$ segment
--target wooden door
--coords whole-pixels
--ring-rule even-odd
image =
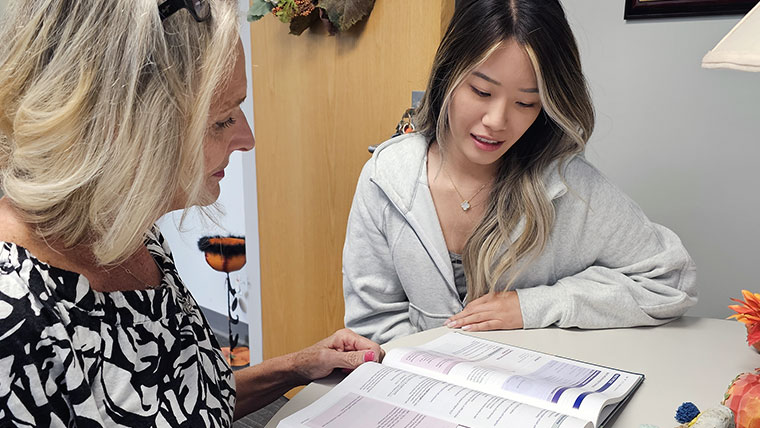
[[[263,357],[270,358],[303,348],[343,327],[344,307],[342,293],[341,256],[348,214],[360,170],[370,156],[366,147],[387,140],[410,101],[412,90],[424,90],[434,54],[453,10],[454,0],[378,0],[370,16],[346,33],[330,37],[323,29],[311,29],[299,36],[288,35],[288,26],[270,15],[252,24],[252,44],[254,115],[260,239]]]

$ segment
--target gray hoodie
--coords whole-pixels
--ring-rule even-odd
[[[555,164],[543,174],[547,191],[555,209],[555,221],[545,249],[519,276],[513,286],[517,290],[525,329],[555,325],[562,327],[603,328],[662,324],[682,315],[697,302],[695,265],[676,234],[664,227],[649,221],[641,209],[581,156],[574,156],[563,164],[564,181]],[[447,318],[463,309],[456,287],[450,258],[429,189],[427,177],[427,142],[419,134],[407,134],[381,144],[362,170],[350,213],[343,253],[343,281],[347,327],[379,343],[441,325]],[[518,226],[512,241],[522,232]]]

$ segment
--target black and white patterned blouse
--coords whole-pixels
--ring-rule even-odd
[[[170,251],[158,229],[154,228],[146,238],[146,246],[164,273],[162,283],[158,289],[104,293],[93,291],[84,277],[40,262],[25,249],[12,243],[0,242],[0,426],[58,427],[227,427],[231,425],[235,399],[234,377],[199,307],[179,278]]]

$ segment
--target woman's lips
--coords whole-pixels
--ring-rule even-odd
[[[488,143],[484,142],[479,139],[473,134],[470,134],[471,138],[474,143],[478,149],[485,151],[489,151],[489,152],[497,150],[503,145],[503,141],[496,143]],[[479,137],[482,139],[487,139],[484,137]]]
[[[213,175],[213,176],[221,179],[222,178],[224,178],[225,174],[224,170],[222,170],[214,174]]]

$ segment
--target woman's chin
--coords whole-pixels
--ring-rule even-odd
[[[208,206],[214,204],[219,198],[221,190],[220,186],[218,181],[217,181],[207,186],[206,193],[202,196],[200,201],[199,201],[198,205],[204,206]]]
[[[220,195],[220,188],[218,182],[214,185],[208,185],[205,190],[204,194],[202,195],[196,200],[191,203],[185,198],[176,201],[172,204],[171,211],[174,211],[188,208],[194,206],[198,206],[203,207],[213,205],[218,199]]]

